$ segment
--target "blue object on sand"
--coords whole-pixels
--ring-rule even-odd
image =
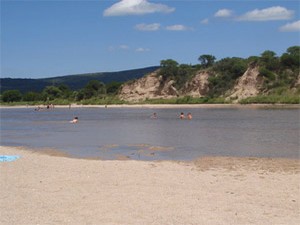
[[[11,162],[16,160],[20,158],[20,156],[16,155],[0,155],[0,162]]]

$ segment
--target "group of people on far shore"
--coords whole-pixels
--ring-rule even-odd
[[[49,104],[44,107],[45,106],[37,106],[39,107],[35,108],[35,111],[39,111],[43,110],[47,109],[45,110],[54,109],[54,105],[53,104]]]

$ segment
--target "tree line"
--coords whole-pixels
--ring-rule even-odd
[[[1,96],[1,100],[4,102],[18,102],[22,101],[27,102],[34,102],[38,101],[47,102],[52,101],[58,99],[62,99],[71,101],[79,101],[94,98],[101,98],[99,99],[105,98],[109,96],[117,95],[116,94],[122,82],[113,82],[106,84],[97,80],[91,80],[83,88],[78,91],[72,91],[67,85],[63,84],[56,86],[55,85],[47,86],[40,92],[34,92],[30,91],[23,94],[18,90],[8,90],[4,92]]]

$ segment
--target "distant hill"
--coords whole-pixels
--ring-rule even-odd
[[[30,91],[41,92],[46,86],[53,85],[57,85],[64,84],[68,86],[72,90],[78,90],[82,88],[91,80],[97,80],[107,84],[113,81],[121,82],[125,82],[131,80],[140,78],[147,74],[152,72],[158,69],[158,66],[148,67],[144,68],[129,70],[114,72],[101,72],[80,74],[55,77],[46,78],[38,79],[31,79],[9,78],[0,78],[0,89],[1,93],[7,90],[18,90],[24,93]]]

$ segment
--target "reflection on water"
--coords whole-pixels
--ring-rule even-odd
[[[262,109],[240,108],[207,108],[155,109],[141,108],[137,109],[131,108],[111,108],[91,108],[57,109],[37,112],[30,108],[24,109],[1,109],[1,145],[18,146],[23,146],[40,149],[45,148],[54,148],[76,157],[99,157],[105,159],[111,159],[122,158],[127,159],[160,160],[168,159],[181,160],[189,160],[201,156],[213,155],[236,156],[276,157],[299,158],[299,109]],[[179,112],[192,112],[193,120],[179,120]],[[75,124],[68,123],[75,116],[79,116],[79,123]],[[150,119],[153,112],[157,113],[158,119]]]

